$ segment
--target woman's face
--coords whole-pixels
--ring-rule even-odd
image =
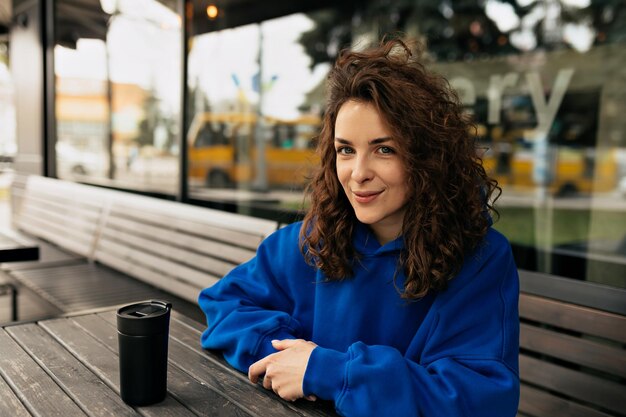
[[[398,144],[391,136],[380,115],[372,104],[359,101],[347,101],[339,110],[335,124],[335,143],[337,176],[352,206],[359,221],[370,226],[380,244],[384,244],[398,237],[401,233],[404,214],[408,197],[408,189],[405,172],[405,168]]]

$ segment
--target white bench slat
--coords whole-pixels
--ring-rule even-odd
[[[98,201],[92,201],[86,202],[80,200],[78,195],[64,196],[57,193],[43,193],[32,190],[29,190],[27,197],[31,202],[31,203],[40,205],[44,207],[56,206],[63,211],[70,211],[81,212],[96,217],[99,213],[104,202],[103,198]]]
[[[83,218],[87,220],[96,221],[101,212],[102,206],[95,206],[82,204],[74,199],[62,199],[50,197],[40,194],[32,194],[28,196],[28,203],[32,206],[38,207],[42,210],[60,215],[71,214]]]
[[[176,295],[191,302],[196,303],[199,294],[197,287],[188,284],[182,281],[178,281],[166,275],[149,270],[138,268],[130,262],[113,255],[101,253],[101,262],[115,269],[123,271],[131,271],[130,275],[142,281]],[[218,280],[215,278],[211,279],[207,275],[207,286],[213,285]]]
[[[148,253],[160,256],[164,259],[168,259],[175,263],[179,262],[194,268],[218,275],[223,276],[233,268],[236,264],[224,262],[218,259],[208,257],[196,254],[187,249],[183,249],[138,236],[129,234],[123,231],[107,229],[102,234],[100,238],[112,241],[117,243],[121,246],[127,246]],[[98,260],[98,251],[96,251],[96,260]]]
[[[97,226],[98,218],[87,219],[75,213],[71,212],[62,213],[58,212],[53,212],[48,209],[44,209],[38,206],[28,204],[23,208],[22,215],[18,223],[21,224],[25,223],[22,217],[27,217],[40,219],[42,223],[50,224],[53,227],[66,229],[65,233],[83,232],[86,234],[93,234]]]
[[[164,200],[158,200],[158,205],[155,205],[155,199],[148,197],[136,195],[130,195],[115,199],[113,207],[117,207],[130,214],[134,214],[141,217],[141,213],[159,214],[165,217],[166,222],[172,219],[184,219],[193,223],[197,223],[204,224],[208,223],[217,225],[223,228],[242,232],[246,235],[255,234],[265,237],[275,231],[277,227],[276,222],[264,219],[202,207],[195,206]]]
[[[15,217],[15,223],[18,228],[34,236],[42,238],[80,255],[89,257],[94,246],[97,236],[98,224],[104,207],[109,196],[108,191],[94,187],[47,178],[35,176],[29,176],[26,181],[25,189],[22,195],[20,208]]]
[[[178,217],[181,213],[167,215],[149,212],[140,212],[128,206],[124,208],[113,206],[111,215],[118,215],[122,212],[126,213],[124,217],[132,218],[143,223],[147,222],[182,230],[199,235],[211,236],[222,241],[251,249],[255,249],[263,239],[263,235],[254,231],[247,233],[230,228],[232,225],[228,223],[223,224],[215,223],[211,224],[192,221]]]
[[[121,259],[132,262],[134,269],[130,271],[122,271],[132,275],[136,268],[147,269],[160,273],[163,275],[168,275],[177,279],[183,281],[196,285],[197,292],[206,285],[207,281],[206,277],[210,275],[206,272],[191,268],[164,258],[147,253],[105,238],[103,238],[98,242],[102,249],[98,252],[98,256],[97,260],[102,261],[102,256],[104,251],[114,255]]]
[[[97,208],[106,200],[113,197],[115,192],[107,189],[71,182],[44,177],[36,176],[29,176],[27,180],[27,194],[45,194],[49,195],[51,199],[62,197],[74,199],[81,204],[86,205],[92,205]]]
[[[91,235],[78,233],[70,234],[64,232],[64,229],[56,225],[52,225],[37,217],[21,216],[20,229],[28,233],[33,236],[40,237],[50,242],[54,243],[75,253],[84,256],[88,256],[93,242]]]
[[[203,235],[197,236],[185,234],[178,230],[174,231],[116,216],[115,213],[111,213],[107,219],[107,228],[133,233],[162,241],[166,241],[184,248],[209,255],[213,257],[223,259],[238,264],[246,261],[256,254],[254,250],[241,248],[222,242],[210,240],[215,238],[210,235]]]
[[[211,285],[237,265],[253,257],[260,242],[269,234],[275,231],[276,223],[261,219],[255,219],[232,213],[225,213],[205,208],[188,206],[173,202],[133,195],[113,199],[106,216],[94,254],[96,261],[105,262],[112,257],[119,258],[127,264],[131,269],[120,271],[139,278],[142,273],[149,274],[157,272],[196,287],[196,292],[193,297],[194,303],[201,289]],[[246,230],[245,225],[252,228]]]

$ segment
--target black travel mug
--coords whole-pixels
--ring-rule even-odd
[[[129,405],[140,406],[152,404],[162,401],[165,397],[167,384],[167,367],[169,326],[171,303],[163,301],[153,300],[129,305],[121,308],[117,311],[117,322],[119,351],[120,383],[121,399]]]

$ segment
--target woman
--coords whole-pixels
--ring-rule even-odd
[[[286,399],[333,400],[338,413],[347,416],[515,416],[519,397],[518,360],[518,278],[508,241],[491,227],[491,194],[500,190],[494,180],[488,178],[476,154],[475,143],[459,103],[444,79],[425,70],[403,41],[395,40],[364,52],[342,52],[328,78],[329,100],[318,145],[322,164],[311,184],[312,205],[303,222],[287,226],[264,240],[255,257],[200,294],[199,302],[207,317],[208,327],[202,336],[202,347],[222,350],[227,361],[256,382],[263,376],[263,386]]]

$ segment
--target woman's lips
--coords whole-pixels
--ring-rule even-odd
[[[383,192],[381,191],[368,191],[358,192],[352,191],[353,195],[356,202],[361,203],[368,203],[374,200],[379,195]]]

